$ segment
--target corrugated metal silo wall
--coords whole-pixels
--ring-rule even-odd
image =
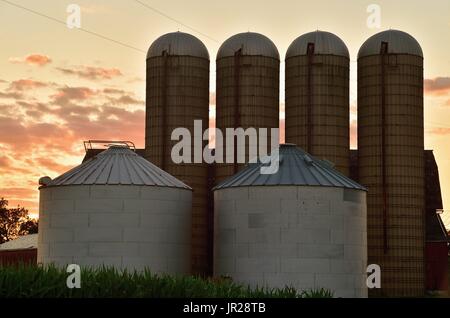
[[[217,60],[216,105],[216,127],[220,129],[224,135],[224,149],[228,148],[225,141],[226,128],[236,128],[241,127],[245,129],[252,127],[256,129],[261,128],[267,128],[267,139],[268,153],[270,152],[271,142],[270,128],[279,128],[279,60],[270,57],[241,55],[232,57],[225,57]],[[245,164],[219,163],[216,167],[215,184],[219,183],[228,177],[233,175],[242,168]],[[246,147],[246,162],[248,162],[248,147]],[[224,159],[227,152],[224,151]],[[248,146],[248,138],[246,145]]]
[[[363,57],[358,60],[358,128],[359,182],[368,188],[368,264],[379,264],[381,268],[381,289],[371,289],[371,296],[421,296],[424,292],[424,147],[423,112],[423,57],[403,54],[384,54]]]
[[[212,256],[208,250],[208,233],[207,181],[208,167],[206,163],[190,163],[175,164],[171,158],[171,149],[178,141],[171,141],[171,134],[174,129],[180,127],[188,128],[193,139],[194,133],[194,120],[202,120],[203,129],[208,128],[209,120],[209,60],[190,56],[160,56],[147,59],[146,118],[146,158],[156,165],[182,181],[193,188],[192,233],[192,271],[196,274],[207,274],[212,266],[211,262]],[[194,154],[194,144],[192,140],[192,158]],[[208,142],[203,142],[204,147]]]
[[[286,122],[286,129],[285,134],[287,143],[294,143],[320,159],[326,159],[334,163],[336,168],[345,175],[349,176],[349,59],[343,56],[323,55],[301,55],[288,58],[286,62]]]

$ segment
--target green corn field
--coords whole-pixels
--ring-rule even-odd
[[[64,269],[51,266],[38,266],[20,265],[18,266],[6,266],[0,267],[0,298],[329,298],[333,297],[333,292],[323,289],[299,291],[291,287],[287,287],[280,289],[258,288],[251,288],[237,284],[228,279],[207,279],[191,276],[180,276],[156,275],[147,270],[138,272],[120,271],[111,267],[96,268],[81,268],[81,288],[67,288],[66,281],[69,274]]]

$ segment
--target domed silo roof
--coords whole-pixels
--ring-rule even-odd
[[[393,54],[406,54],[415,55],[423,57],[423,52],[421,47],[417,40],[409,34],[405,32],[397,30],[388,30],[376,34],[372,36],[364,42],[360,49],[358,53],[358,59],[365,56],[376,55],[380,54],[380,48],[382,42],[388,42],[388,53]]]
[[[300,36],[292,42],[287,51],[286,55],[286,59],[290,57],[301,55],[306,55],[309,42],[310,43],[314,43],[314,54],[323,55],[331,55],[344,56],[349,58],[349,52],[347,47],[343,41],[339,37],[332,33],[324,31],[316,31],[307,33]]]
[[[179,32],[172,32],[161,36],[152,43],[148,51],[147,55],[147,59],[153,57],[162,56],[165,50],[169,55],[184,56],[190,56],[197,57],[209,60],[209,55],[208,51],[206,47],[199,39],[192,35],[187,33]]]
[[[279,53],[274,43],[267,37],[261,34],[252,32],[247,32],[245,33],[240,33],[233,36],[226,40],[220,47],[217,55],[217,59],[227,57],[234,56],[238,50],[242,49],[242,55],[249,55],[264,56],[273,58],[279,60]]]
[[[87,161],[56,178],[46,183],[44,187],[50,187],[72,185],[139,185],[180,188],[187,189],[192,189],[185,184],[137,154],[127,147],[121,146],[111,146],[106,150]]]
[[[276,174],[261,174],[261,167],[269,165],[268,160],[269,156],[264,159],[260,163],[250,164],[245,168],[233,176],[216,186],[213,190],[236,187],[259,186],[273,186],[280,185],[337,187],[368,191],[364,187],[340,173],[333,167],[332,163],[318,159],[314,157],[295,145],[291,144],[282,144],[279,149],[279,168]]]

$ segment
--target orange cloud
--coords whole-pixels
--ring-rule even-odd
[[[34,194],[35,194],[35,190],[28,188],[0,188],[0,197],[7,198],[12,198],[16,199],[18,198],[30,196]]]
[[[209,104],[212,105],[216,105],[216,93],[214,92],[210,92],[209,97]]]
[[[16,91],[21,91],[29,89],[33,89],[37,88],[46,87],[47,85],[46,83],[29,79],[19,79],[21,80],[12,81],[10,85],[9,90]]]
[[[52,95],[55,104],[63,105],[72,100],[85,100],[97,94],[96,91],[93,90],[87,87],[71,87],[65,86],[67,87],[60,88],[56,94]]]
[[[11,159],[5,156],[1,156],[0,159],[0,169],[2,169],[10,167],[11,163],[12,163]]]
[[[110,98],[110,101],[112,105],[128,105],[132,104],[134,105],[139,104],[143,105],[145,103],[143,100],[139,100],[135,98],[128,95],[122,95],[121,97],[117,98]]]
[[[23,57],[12,57],[8,60],[12,63],[19,64],[25,64],[39,66],[44,66],[47,64],[51,63],[52,61],[49,56],[38,54],[33,54]]]
[[[442,95],[449,94],[450,92],[450,77],[437,77],[433,79],[425,79],[424,82],[424,86],[425,92],[430,94],[437,95]]]
[[[134,77],[130,79],[126,82],[129,83],[139,83],[144,82],[146,81],[142,78],[138,77]]]
[[[34,200],[11,199],[10,199],[8,199],[8,206],[11,208],[18,207],[18,206],[26,208],[30,213],[29,214],[31,218],[38,218],[38,214],[37,212],[39,207],[38,206],[38,202]],[[37,185],[35,191],[33,191],[37,194],[38,193],[37,189]]]
[[[96,114],[97,118],[94,122],[83,116],[67,116],[63,118],[67,121],[65,127],[70,131],[72,131],[79,141],[89,139],[103,139],[126,140],[136,141],[137,144],[143,141],[145,125],[145,111],[143,110],[129,111],[115,107],[105,106],[101,106]]]
[[[446,135],[450,135],[450,128],[441,127],[439,128],[433,128],[428,130],[428,133],[435,135],[445,136]]]
[[[106,68],[90,66],[76,66],[72,68],[55,68],[64,74],[69,75],[73,75],[77,76],[81,78],[92,80],[103,79],[111,79],[115,77],[122,76],[122,72],[116,68]]]
[[[71,133],[64,128],[55,124],[47,123],[31,123],[27,124],[10,117],[0,116],[0,144],[8,145],[10,149],[20,152],[19,156],[25,151],[32,149],[34,145],[51,145],[55,147],[59,145],[64,145],[64,143],[71,140]],[[21,159],[17,157],[10,156],[16,159]]]
[[[145,113],[144,107],[127,109],[128,105],[143,105],[144,101],[137,98],[134,92],[114,87],[103,87],[99,89],[82,86],[78,87],[49,83],[28,79],[21,79],[8,84],[5,91],[0,91],[0,98],[7,98],[13,100],[0,104],[0,196],[5,196],[13,206],[19,204],[30,210],[31,213],[37,213],[38,209],[37,180],[44,175],[55,177],[80,163],[84,153],[81,141],[89,139],[133,140],[139,148],[144,146]],[[45,86],[52,90],[47,98],[41,95],[29,96],[21,93],[29,90]]]
[[[357,120],[351,120],[350,125],[350,148],[353,149],[357,149]]]
[[[6,92],[8,93],[2,92],[0,90],[0,98],[11,99],[21,99],[23,97],[21,93],[17,92]]]
[[[73,168],[73,166],[60,164],[54,160],[48,158],[40,157],[42,158],[37,158],[35,162],[36,163],[40,166],[57,173],[61,173],[62,172],[67,171],[72,168]]]
[[[356,117],[357,113],[357,107],[356,103],[352,103],[350,106],[350,113],[351,115],[355,115]]]
[[[53,115],[63,119],[65,123],[61,124],[51,123],[27,123],[18,118],[0,116],[0,148],[2,156],[0,156],[0,184],[1,188],[0,195],[10,200],[11,204],[15,205],[19,204],[27,208],[33,213],[37,212],[36,182],[40,176],[47,175],[54,177],[68,170],[80,162],[83,155],[81,141],[89,139],[119,139],[135,141],[138,147],[142,147],[144,138],[145,112],[141,110],[132,112],[114,107],[99,106],[90,108],[85,112],[86,106],[70,105],[70,112],[64,106],[53,111]],[[99,120],[91,121],[88,116],[90,111],[95,111]],[[66,158],[72,157],[79,158],[74,162],[66,162]],[[40,105],[29,103],[36,109],[40,109]],[[118,119],[110,118],[111,114]],[[40,112],[47,113],[42,108]],[[22,188],[30,191],[20,190]]]

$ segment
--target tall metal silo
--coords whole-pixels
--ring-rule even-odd
[[[381,289],[373,289],[371,295],[402,296],[419,296],[424,294],[424,139],[423,112],[423,54],[419,43],[407,33],[395,30],[389,30],[373,35],[363,44],[358,53],[358,131],[359,181],[368,188],[368,261],[381,266]]]
[[[212,254],[208,250],[208,236],[207,181],[208,167],[204,162],[200,163],[174,163],[171,157],[172,148],[178,141],[171,140],[171,135],[174,129],[181,127],[189,129],[192,137],[194,136],[194,120],[202,120],[203,130],[208,127],[209,119],[209,55],[206,47],[201,41],[192,35],[180,32],[176,32],[163,35],[153,42],[148,51],[147,58],[146,101],[146,158],[161,168],[190,186],[193,190],[192,233],[192,269],[195,274],[205,274],[211,266]],[[190,153],[194,156],[194,142]],[[206,145],[205,141],[202,146]]]
[[[286,54],[286,69],[285,73],[286,81],[285,111],[286,115],[285,122],[286,126],[285,134],[286,142],[296,144],[315,156],[333,162],[337,170],[348,176],[349,171],[349,52],[344,42],[334,34],[322,31],[317,31],[303,34],[291,43]]]
[[[225,141],[226,128],[256,128],[267,128],[267,153],[270,153],[270,128],[279,128],[279,68],[280,64],[278,50],[270,39],[259,33],[248,32],[234,35],[225,41],[218,51],[216,63],[217,80],[216,85],[216,127],[221,130],[224,135],[224,158],[226,155],[225,150],[230,151],[233,147]],[[235,157],[232,163],[217,164],[215,170],[215,180],[216,184],[228,177],[233,175],[245,165],[236,161],[237,150],[234,146]],[[249,160],[249,150],[247,146],[245,162]],[[234,145],[238,144],[235,139]],[[248,146],[251,141],[247,140]]]

